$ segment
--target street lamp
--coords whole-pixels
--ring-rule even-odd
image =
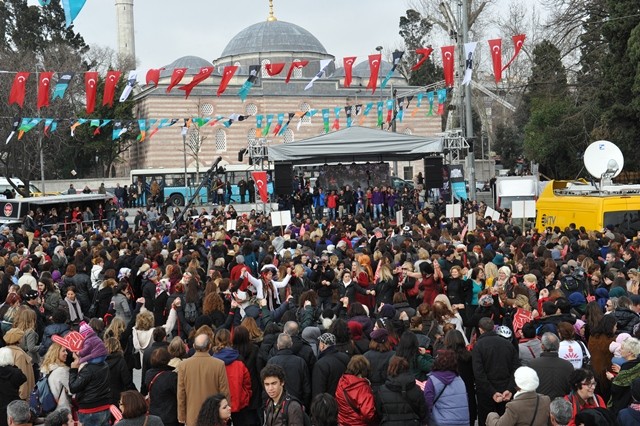
[[[189,197],[188,184],[187,185],[188,179],[187,162],[186,145],[186,141],[188,130],[187,123],[187,119],[185,119],[184,124],[181,131],[183,142],[184,165],[184,185],[186,190],[187,198]]]

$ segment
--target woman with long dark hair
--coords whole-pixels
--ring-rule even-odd
[[[612,363],[612,354],[609,350],[609,345],[615,340],[616,324],[616,318],[612,315],[605,315],[592,331],[588,343],[588,349],[591,356],[591,363],[597,384],[596,393],[600,395],[605,401],[609,399],[610,393],[610,382],[605,375]]]
[[[425,348],[420,347],[417,337],[412,331],[406,331],[401,335],[399,343],[396,349],[396,355],[407,360],[410,370],[414,375],[417,380],[424,381],[428,372],[431,370],[434,360],[432,356],[426,352]]]
[[[231,418],[231,406],[223,394],[216,394],[206,399],[203,404],[198,415],[196,426],[227,426]]]
[[[475,391],[475,382],[472,363],[471,353],[467,348],[463,334],[458,330],[449,330],[444,337],[444,349],[453,351],[456,355],[458,373],[464,382],[467,394],[467,399],[469,411],[469,421],[471,426],[474,425],[477,414],[477,405]]]

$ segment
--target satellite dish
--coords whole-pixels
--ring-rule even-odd
[[[612,178],[618,176],[622,170],[624,165],[624,158],[622,153],[618,147],[613,143],[605,140],[602,140],[591,143],[584,152],[583,162],[587,170],[594,178],[601,179],[606,174]]]

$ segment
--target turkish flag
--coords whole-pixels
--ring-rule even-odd
[[[301,61],[293,61],[289,68],[286,79],[285,78],[285,83],[288,83],[290,80],[294,69],[300,69],[304,67],[308,64],[308,60],[303,60]]]
[[[170,83],[166,90],[167,93],[169,93],[175,85],[176,85],[181,81],[184,76],[186,71],[187,71],[187,68],[177,68],[173,70]]]
[[[194,76],[191,82],[182,86],[177,89],[184,90],[186,95],[185,99],[188,98],[192,89],[203,81],[207,79],[212,73],[214,69],[213,65],[208,67],[202,67],[199,72],[199,73]]]
[[[452,46],[447,46],[441,47],[442,54],[443,60],[443,67],[444,71],[445,83],[446,87],[453,87],[454,83],[454,52],[455,46],[451,45]]]
[[[91,114],[95,108],[95,101],[97,90],[98,72],[85,72],[85,80],[86,102],[86,110],[87,114]]]
[[[9,100],[9,105],[14,103],[18,104],[21,108],[23,107],[26,89],[26,81],[30,74],[29,72],[18,72],[14,78],[12,87],[10,91]]]
[[[274,63],[272,64],[265,64],[265,68],[266,70],[268,75],[273,77],[281,73],[285,67],[285,63]]]
[[[344,86],[345,87],[349,88],[352,82],[352,71],[353,65],[357,57],[344,57],[343,60],[343,65],[345,73]]]
[[[491,52],[495,82],[498,83],[501,81],[502,73],[502,58],[501,39],[493,39],[488,41]]]
[[[416,49],[416,52],[415,50],[416,55],[423,55],[423,57],[411,68],[413,72],[414,71],[418,70],[426,61],[429,57],[433,50],[432,48],[428,47],[424,48]]]
[[[153,83],[155,88],[156,87],[157,87],[159,80],[160,76],[160,72],[165,69],[161,68],[157,69],[150,69],[147,71],[146,78],[146,85]]]
[[[522,34],[513,36],[512,37],[515,49],[513,57],[510,60],[502,69],[502,71],[503,71],[508,68],[518,55],[523,45],[526,35]]]
[[[50,86],[51,80],[53,76],[53,72],[43,72],[39,74],[38,90],[37,107],[39,109],[45,106],[50,106]]]
[[[234,75],[238,68],[239,67],[234,65],[232,66],[225,66],[219,88],[218,88],[217,92],[217,96],[220,96],[226,90],[227,86],[231,79]]]
[[[366,89],[372,89],[372,94],[374,93],[377,87],[378,77],[380,66],[381,58],[381,54],[375,54],[373,55],[369,55],[370,74],[370,78]]]
[[[252,171],[252,176],[259,193],[262,202],[264,203],[268,202],[267,179],[267,175],[266,171]]]
[[[106,105],[113,106],[114,95],[116,87],[121,76],[121,71],[108,71],[106,76],[104,89],[103,96],[103,106]]]

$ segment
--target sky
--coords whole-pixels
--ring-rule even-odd
[[[266,20],[268,13],[268,0],[134,0],[134,12],[136,43],[136,53],[139,69],[155,68],[168,64],[181,56],[194,55],[211,61],[219,56],[230,39],[243,29],[255,23]],[[368,54],[375,53],[375,47],[380,45],[391,50],[401,42],[398,25],[400,16],[404,14],[407,8],[406,0],[274,0],[275,15],[279,20],[294,23],[311,32],[340,63],[343,56],[358,56],[364,59]],[[116,48],[117,41],[115,0],[88,0],[75,22],[75,28],[84,38],[87,44]]]

